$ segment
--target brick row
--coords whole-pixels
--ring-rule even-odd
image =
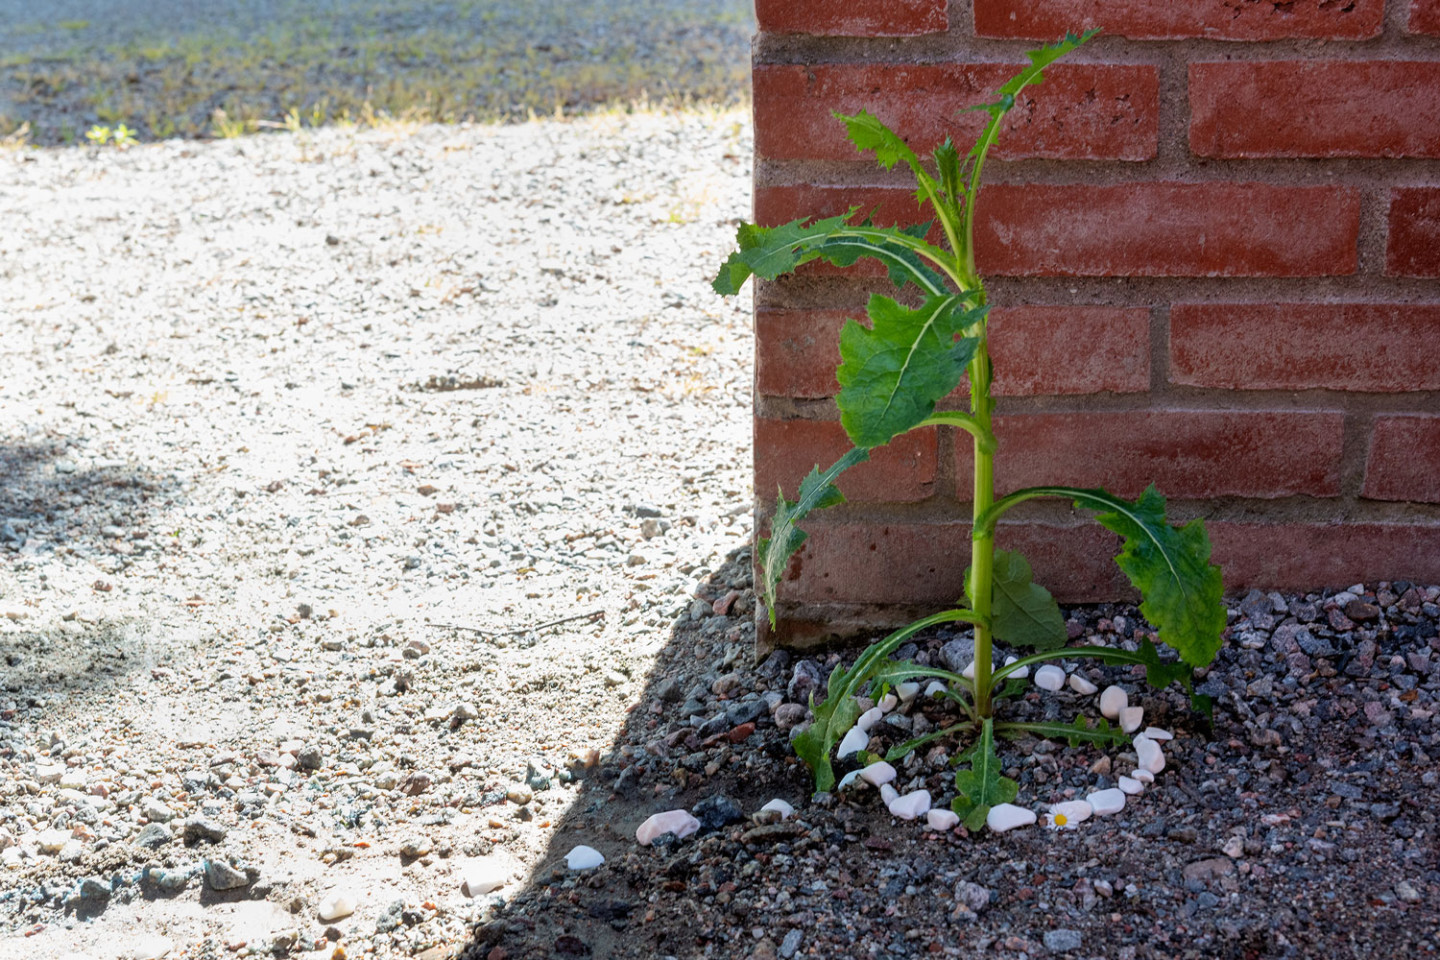
[[[842,3],[831,0],[756,0],[755,9],[758,27],[761,31],[779,33],[798,33],[825,36],[884,37],[891,36],[913,36],[946,31],[948,27],[947,0],[848,0]]]
[[[754,429],[754,488],[758,497],[772,503],[780,488],[788,499],[796,499],[800,482],[814,467],[827,468],[853,447],[839,421],[784,420],[756,417]],[[934,491],[938,460],[938,433],[932,428],[905,434],[884,447],[874,450],[869,461],[847,470],[836,483],[848,500],[859,502],[911,502],[927,499]]]
[[[1344,4],[1321,0],[1296,0],[1284,3],[1236,3],[1231,0],[1043,0],[974,0],[973,20],[976,34],[983,37],[1052,41],[1066,32],[1098,28],[1106,34],[1137,40],[1207,39],[1239,41],[1261,41],[1297,38],[1360,40],[1380,36],[1384,10],[1383,0],[1354,0]],[[1416,0],[1417,7],[1429,0]],[[1410,16],[1414,30],[1415,13]]]
[[[1394,276],[1430,278],[1440,277],[1440,187],[1408,187],[1393,189],[1390,194],[1387,247],[1386,272]]]
[[[868,109],[899,134],[918,152],[928,153],[949,135],[964,149],[981,132],[987,115],[965,109],[992,99],[995,91],[1019,69],[1020,64],[987,63],[983,64],[789,65],[756,65],[753,74],[756,155],[760,158],[782,160],[809,159],[847,160],[859,157],[832,110],[852,115]],[[1042,85],[1029,88],[1010,115],[991,155],[999,159],[1148,160],[1156,156],[1158,132],[1158,69],[1149,65],[1076,63],[1051,66]]]
[[[1440,0],[1411,0],[1408,16],[1408,30],[1412,33],[1419,34],[1440,35]]]
[[[1416,415],[1395,415],[1378,417],[1372,428],[1362,495],[1367,498],[1382,500],[1440,503],[1440,416]]]
[[[1364,303],[1181,303],[1170,309],[1170,381],[1182,385],[1220,389],[1263,390],[1329,389],[1388,393],[1440,389],[1440,304]]]

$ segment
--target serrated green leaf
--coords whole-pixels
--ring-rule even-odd
[[[995,550],[993,565],[993,583],[992,618],[994,637],[1009,645],[1045,650],[1063,647],[1069,637],[1059,608],[1049,591],[1032,581],[1032,568],[1021,555],[1011,551]]]
[[[998,692],[992,694],[992,703],[1000,700],[1011,699],[1024,695],[1031,686],[1027,680],[1009,676],[1005,681],[1004,687]]]
[[[877,161],[887,170],[892,169],[897,163],[904,162],[919,175],[924,173],[918,157],[904,140],[868,111],[862,110],[858,115],[849,116],[834,111],[833,116],[844,123],[848,137],[859,152],[873,152]]]
[[[782,491],[778,498],[776,511],[771,524],[771,536],[760,541],[758,553],[761,570],[761,593],[768,606],[772,626],[776,624],[775,590],[789,560],[809,536],[797,526],[810,512],[843,503],[845,497],[834,484],[835,479],[848,468],[869,459],[869,449],[855,448],[823,472],[817,466],[801,483],[798,500],[786,501]]]
[[[919,424],[933,412],[938,401],[956,389],[980,341],[976,338],[959,336],[967,326],[983,318],[985,308],[971,307],[967,297],[957,294],[931,298],[914,310],[885,297],[873,294],[867,307],[872,326],[868,328],[851,319],[843,326],[840,338],[841,364],[835,373],[842,388],[837,398],[843,427],[858,446],[876,447]]]
[[[956,771],[955,782],[959,795],[952,803],[952,810],[960,816],[969,830],[976,832],[985,821],[992,806],[1013,801],[1018,793],[1018,783],[1001,775],[1002,768],[994,743],[994,725],[991,719],[982,720],[980,735],[975,744],[957,759],[962,763],[970,763],[970,769]]]
[[[995,729],[998,735],[1009,738],[1025,733],[1032,734],[1041,738],[1067,741],[1071,747],[1077,747],[1083,743],[1091,743],[1111,745],[1129,743],[1131,739],[1119,729],[1112,729],[1108,720],[1101,718],[1092,727],[1083,716],[1077,716],[1072,724],[1056,722],[998,722]]]
[[[929,743],[952,735],[966,729],[974,726],[973,721],[965,720],[953,725],[913,739],[897,745],[889,749],[884,758],[888,762],[893,763],[904,758],[916,749]]]
[[[940,185],[946,196],[958,203],[963,195],[963,185],[961,175],[960,155],[952,140],[948,136],[943,143],[935,149],[934,154]]]

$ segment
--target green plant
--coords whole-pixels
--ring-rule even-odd
[[[98,146],[102,146],[109,141],[112,134],[111,127],[100,125],[94,125],[85,134],[87,140]]]
[[[996,500],[992,475],[998,442],[992,430],[991,369],[987,338],[987,295],[975,263],[973,227],[984,162],[1021,90],[1043,81],[1043,69],[1093,36],[1093,31],[1029,53],[1029,64],[999,90],[996,101],[975,108],[989,115],[979,140],[964,158],[948,138],[934,153],[929,168],[905,141],[868,113],[837,115],[858,151],[871,152],[886,170],[904,162],[916,177],[918,202],[930,205],[943,236],[942,246],[927,241],[934,222],[911,228],[879,228],[853,210],[842,216],[793,222],[771,228],[742,224],[738,244],[713,283],[716,292],[731,296],[752,274],[770,280],[817,258],[844,267],[868,257],[884,264],[896,288],[914,287],[918,307],[875,294],[868,303],[869,327],[850,319],[841,330],[837,404],[842,424],[855,447],[827,469],[815,468],[802,482],[794,502],[779,494],[769,538],[760,541],[761,590],[775,624],[776,591],[783,572],[808,535],[798,526],[810,512],[844,502],[835,481],[843,471],[867,460],[874,449],[911,430],[946,425],[969,433],[974,452],[972,544],[965,581],[968,606],[929,616],[871,645],[849,669],[834,671],[809,728],[794,741],[797,752],[813,769],[818,790],[832,787],[831,750],[859,716],[855,699],[866,687],[877,693],[902,680],[929,676],[947,681],[967,720],[895,748],[891,760],[930,740],[969,731],[980,737],[961,759],[971,767],[957,775],[957,810],[973,827],[982,822],[991,805],[1014,797],[1014,784],[998,776],[993,737],[1029,733],[1081,742],[1112,742],[1126,739],[1106,724],[1023,724],[996,720],[996,704],[1022,688],[1014,673],[1050,659],[1090,657],[1112,664],[1145,666],[1148,681],[1159,688],[1177,680],[1192,690],[1193,668],[1210,663],[1218,650],[1226,620],[1219,568],[1209,563],[1210,545],[1201,520],[1177,528],[1166,521],[1164,498],[1152,487],[1133,503],[1099,489],[1043,487],[1018,490]],[[1031,580],[1031,567],[1020,555],[994,547],[997,520],[1015,505],[1037,497],[1066,498],[1123,539],[1117,563],[1143,597],[1141,611],[1181,660],[1165,662],[1148,639],[1135,651],[1097,646],[1069,647],[1063,619],[1052,594]],[[973,677],[891,660],[889,655],[921,629],[958,620],[974,626]],[[991,670],[994,640],[1035,651],[997,670]],[[935,409],[968,376],[969,412]]]

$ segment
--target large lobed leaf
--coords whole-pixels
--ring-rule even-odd
[[[978,338],[959,336],[966,328],[984,316],[985,308],[972,307],[964,295],[930,297],[920,308],[912,309],[880,295],[873,295],[869,302],[870,329],[851,319],[842,328],[840,339],[841,362],[836,375],[842,389],[837,398],[842,423],[854,444],[864,447],[879,446],[920,423],[933,412],[938,401],[955,390],[979,344]]]
[[[859,716],[858,704],[851,692],[852,672],[835,668],[831,673],[827,687],[828,692],[824,702],[816,706],[812,693],[810,708],[814,718],[809,726],[792,741],[796,754],[813,770],[817,791],[829,791],[835,782],[830,756],[836,745],[855,724]]]
[[[1033,582],[1031,565],[1019,554],[1011,551],[995,550],[993,564],[992,627],[995,638],[1007,644],[1041,650],[1049,650],[1063,647],[1069,637],[1059,608],[1049,591]]]
[[[959,794],[952,803],[952,808],[962,819],[971,832],[977,831],[985,822],[991,807],[1014,800],[1018,792],[1018,783],[1001,775],[1001,763],[995,749],[993,720],[982,720],[980,736],[972,747],[956,759],[957,763],[970,763],[970,769],[956,771],[955,784]]]

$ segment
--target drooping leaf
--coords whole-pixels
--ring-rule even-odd
[[[1014,800],[1018,792],[1018,783],[1001,775],[1001,763],[995,749],[993,720],[982,720],[980,735],[973,746],[958,758],[957,762],[970,764],[969,769],[956,771],[955,784],[959,794],[952,803],[952,808],[961,818],[969,831],[977,831],[985,822],[991,807]]]
[[[1031,567],[1021,555],[1012,551],[996,550],[994,554],[992,616],[994,637],[1008,644],[1040,650],[1047,650],[1065,646],[1068,636],[1059,608],[1049,591],[1033,582]]]
[[[969,720],[965,720],[951,726],[940,729],[897,745],[889,749],[884,758],[888,762],[893,763],[904,758],[916,749],[936,740],[942,739],[973,727],[975,722]]]
[[[1024,695],[1031,686],[1027,680],[1014,677],[1007,677],[1003,688],[999,691],[992,694],[991,703],[1006,699],[1012,699]]]
[[[911,227],[895,227],[885,228],[866,225],[849,228],[827,239],[817,249],[817,256],[838,267],[849,267],[862,258],[874,259],[886,266],[889,280],[899,289],[911,282],[931,296],[943,295],[947,289],[943,279],[927,263],[925,258],[917,251],[922,248],[935,249],[923,240],[931,226],[929,222]],[[905,247],[902,243],[917,242],[919,247]]]
[[[1046,739],[1065,740],[1072,747],[1077,747],[1082,743],[1113,745],[1131,742],[1130,738],[1119,729],[1113,729],[1107,719],[1101,718],[1092,726],[1083,716],[1077,716],[1071,725],[1057,722],[996,722],[996,735],[1012,739],[1026,733]]]
[[[959,336],[967,326],[983,318],[985,308],[972,307],[965,296],[956,294],[930,298],[916,310],[876,294],[869,300],[870,329],[851,319],[842,328],[840,339],[841,364],[835,373],[842,388],[837,398],[842,424],[856,446],[876,447],[919,424],[934,411],[937,402],[955,390],[980,341],[976,338]]]
[[[1142,640],[1137,650],[1131,651],[1118,648],[1092,646],[1066,647],[1023,657],[997,671],[994,682],[1006,681],[1007,685],[1017,682],[1011,674],[1018,669],[1039,664],[1049,660],[1078,658],[1097,659],[1106,663],[1144,666],[1146,670],[1146,681],[1153,689],[1162,690],[1174,681],[1180,683],[1190,696],[1192,708],[1208,717],[1212,716],[1213,706],[1212,698],[1194,692],[1194,669],[1182,661],[1163,661],[1153,643],[1148,638]]]
[[[771,536],[760,541],[758,553],[762,576],[761,593],[768,606],[772,627],[776,623],[775,590],[789,560],[809,536],[797,526],[810,512],[843,503],[845,498],[833,482],[844,470],[869,459],[869,449],[856,447],[822,473],[817,466],[801,483],[798,500],[786,501],[782,491],[778,498],[776,511],[771,524]]]

